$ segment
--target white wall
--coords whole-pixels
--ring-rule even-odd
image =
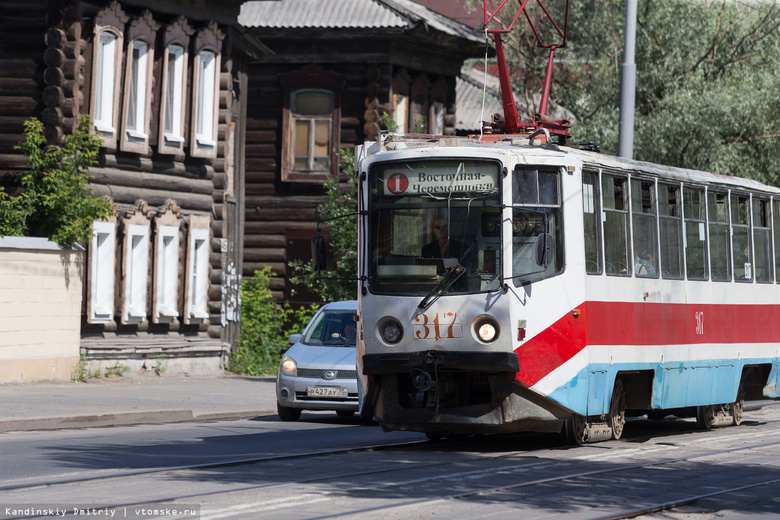
[[[0,384],[41,381],[70,381],[79,360],[80,329],[83,274],[83,251],[65,250],[44,239],[34,238],[0,237]]]

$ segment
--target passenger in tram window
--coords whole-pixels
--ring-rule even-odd
[[[635,271],[638,276],[656,277],[657,276],[654,264],[654,255],[645,248],[638,253],[635,259]]]
[[[422,247],[421,257],[425,258],[455,258],[459,259],[464,252],[463,246],[460,242],[450,239],[449,232],[449,226],[446,218],[442,217],[435,217],[433,224],[433,235],[436,239]]]

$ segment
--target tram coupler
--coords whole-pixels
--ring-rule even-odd
[[[606,423],[588,423],[585,432],[584,440],[588,443],[604,441],[612,439],[612,428]]]

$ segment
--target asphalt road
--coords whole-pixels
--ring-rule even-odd
[[[101,510],[118,518],[172,518],[174,509],[195,511],[189,518],[207,519],[424,518],[470,519],[479,518],[624,518],[627,511],[666,504],[671,509],[637,514],[647,518],[702,519],[717,518],[738,519],[780,515],[780,421],[780,405],[747,412],[742,426],[698,431],[693,421],[638,421],[627,424],[624,439],[570,448],[561,435],[482,436],[431,444],[421,434],[400,432],[385,433],[375,426],[363,426],[355,419],[341,419],[330,413],[305,413],[299,423],[284,423],[270,415],[251,420],[43,432],[4,433],[0,437],[0,519],[15,518],[27,508],[57,507],[68,513],[92,507],[95,518]],[[118,473],[192,464],[202,465],[131,476]],[[138,508],[157,508],[158,516],[137,516]],[[82,479],[68,484],[53,483],[65,479]]]

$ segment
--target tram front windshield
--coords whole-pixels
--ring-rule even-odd
[[[374,164],[370,173],[370,286],[373,293],[423,295],[433,290],[449,293],[496,291],[501,285],[500,264],[500,232],[501,226],[500,163],[494,161],[449,159]]]

